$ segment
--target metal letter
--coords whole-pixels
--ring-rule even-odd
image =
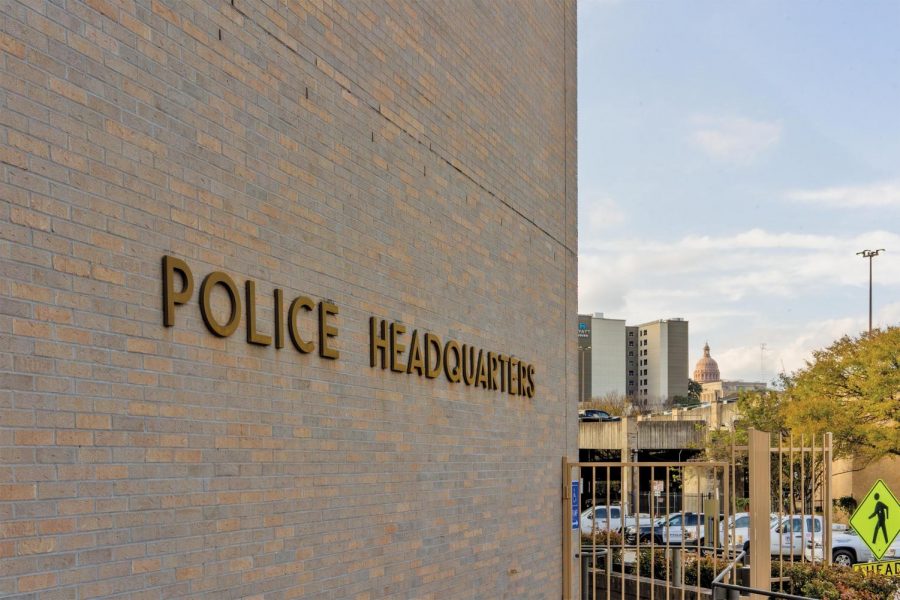
[[[284,347],[284,339],[283,322],[284,318],[283,311],[283,294],[282,290],[276,288],[274,291],[274,337],[276,350]]]
[[[466,385],[472,385],[475,383],[477,370],[477,363],[475,357],[475,351],[474,347],[463,344],[462,349],[462,370],[463,380]]]
[[[503,354],[499,354],[497,358],[499,362],[499,370],[500,388],[501,392],[506,391],[507,387],[507,382],[509,375],[509,357]]]
[[[422,355],[422,350],[418,338],[418,334],[417,330],[413,330],[410,344],[409,345],[409,356],[407,368],[407,373],[411,373],[415,370],[419,376],[421,376],[425,367],[425,362]]]
[[[380,353],[381,361],[381,368],[386,369],[386,360],[385,353],[388,347],[388,342],[386,334],[386,322],[380,319],[380,335],[377,332],[377,325],[379,321],[373,316],[369,318],[370,330],[370,366],[375,367],[377,362],[376,355]]]
[[[479,349],[478,357],[477,370],[476,385],[480,385],[487,390],[488,387],[488,376],[486,363],[483,349]]]
[[[289,308],[288,315],[288,330],[290,339],[297,350],[302,353],[310,353],[314,348],[314,343],[311,341],[304,341],[301,336],[297,324],[297,314],[301,307],[307,311],[312,311],[314,307],[313,301],[309,298],[305,296],[299,296],[293,300]]]
[[[266,346],[271,344],[272,340],[270,336],[258,332],[256,328],[255,282],[252,280],[245,281],[245,288],[247,320],[247,342],[253,344]]]
[[[424,337],[425,347],[425,363],[426,369],[425,374],[427,378],[437,378],[441,371],[442,359],[442,344],[440,339],[437,335],[430,333],[426,333]],[[432,358],[432,350],[436,354]]]
[[[451,339],[446,344],[444,348],[443,361],[444,371],[447,378],[450,382],[456,383],[460,381],[462,368],[462,358],[459,343]],[[455,363],[451,369],[450,358],[451,352],[455,357],[454,359]]]
[[[398,359],[400,355],[405,349],[405,345],[398,342],[397,338],[406,332],[405,326],[395,322],[390,324],[390,370],[397,372],[405,372]]]
[[[328,345],[330,339],[338,336],[338,327],[328,324],[328,317],[339,314],[339,310],[337,306],[331,302],[327,301],[320,301],[319,306],[319,353],[322,358],[337,359],[340,357],[339,351],[333,348]]]
[[[162,259],[163,279],[163,304],[164,326],[169,327],[175,326],[175,305],[188,303],[193,292],[194,283],[191,271],[185,261],[165,254]],[[174,275],[175,271],[180,272],[183,282],[182,290],[176,293],[174,289]]]
[[[200,305],[201,315],[208,329],[214,334],[220,337],[228,337],[234,332],[240,322],[240,300],[235,283],[225,272],[215,271],[206,276],[201,286],[200,295]],[[210,301],[212,289],[217,284],[221,284],[229,295],[231,306],[231,314],[228,322],[223,325],[217,322],[213,315]]]
[[[519,379],[520,376],[519,367],[520,362],[518,358],[510,357],[509,362],[509,367],[507,370],[507,390],[510,395],[517,395],[517,389],[520,382]],[[514,368],[516,376],[513,378],[513,372]]]
[[[497,390],[497,382],[496,375],[497,377],[498,364],[497,355],[493,352],[489,351],[487,357],[488,366],[489,372],[489,389],[493,390]]]

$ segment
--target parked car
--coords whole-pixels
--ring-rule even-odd
[[[775,520],[770,529],[770,539],[769,543],[771,555],[776,556],[801,558],[805,551],[808,541],[821,541],[823,536],[824,520],[822,516],[814,515],[787,515]],[[750,540],[744,542],[744,550],[749,552]]]
[[[832,562],[836,565],[849,567],[857,563],[874,562],[875,558],[871,551],[857,532],[850,530],[840,533],[832,533]],[[815,562],[822,562],[824,554],[824,545],[822,540],[809,540],[804,551],[806,559]],[[881,559],[890,560],[900,558],[900,537],[897,537]]]
[[[727,525],[723,520],[719,526],[719,538],[722,542],[723,546],[730,547],[735,550],[740,550],[750,538],[749,534],[750,516],[748,512],[740,512],[730,517]],[[778,513],[770,514],[769,528],[770,530],[778,519]],[[726,538],[729,539],[729,543],[725,542]]]
[[[598,409],[586,409],[582,410],[579,410],[579,421],[591,421],[596,422],[605,421],[620,421],[622,417],[612,416],[606,411]]]
[[[580,527],[582,532],[589,533],[592,531],[619,531],[624,527],[632,526],[637,520],[641,522],[650,522],[650,516],[646,514],[640,513],[637,518],[633,515],[626,515],[623,522],[623,512],[620,506],[616,505],[611,506],[599,505],[588,509],[582,512],[580,520]]]
[[[690,543],[694,544],[704,539],[704,519],[702,514],[691,512],[675,512],[651,522],[650,520],[626,528],[624,533],[625,541],[630,544],[634,544],[639,539],[642,544],[652,542],[661,545],[681,545],[683,540],[685,544]]]

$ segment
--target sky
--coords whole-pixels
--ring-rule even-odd
[[[691,372],[707,340],[724,379],[769,380],[803,367],[814,349],[824,348],[844,334],[857,335],[868,327],[868,260],[855,255],[863,249],[886,249],[874,262],[874,326],[900,325],[900,34],[900,2],[867,0],[729,2],[694,0],[578,0],[578,95],[579,313],[601,313],[633,324],[678,316],[689,320]]]

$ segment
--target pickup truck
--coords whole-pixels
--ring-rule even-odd
[[[823,538],[824,520],[822,516],[816,515],[785,515],[780,520],[776,518],[771,525],[769,545],[771,556],[791,557],[801,558],[809,542],[821,542]],[[750,540],[744,542],[744,550],[749,552]]]
[[[585,533],[591,533],[591,531],[619,531],[624,527],[633,526],[637,519],[642,523],[650,523],[650,515],[642,513],[638,515],[638,519],[633,515],[628,515],[623,519],[623,512],[620,506],[615,505],[611,506],[599,505],[587,509],[581,513],[580,524],[581,531]]]
[[[836,565],[849,567],[857,563],[874,562],[875,558],[870,549],[855,531],[849,530],[844,532],[832,534],[832,562]],[[809,540],[804,553],[807,560],[820,563],[823,559],[823,540]],[[900,558],[900,537],[897,537],[883,556],[881,560],[891,560]]]

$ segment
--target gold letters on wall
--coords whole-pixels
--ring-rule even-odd
[[[535,392],[535,366],[516,357],[482,349],[450,339],[444,343],[438,335],[413,329],[407,338],[407,326],[397,322],[389,322],[372,316],[369,323],[369,350],[370,366],[432,379],[444,376],[448,381],[533,399]],[[336,323],[339,307],[329,299],[316,302],[302,294],[291,301],[285,314],[283,289],[274,289],[272,297],[273,319],[271,335],[262,331],[258,322],[256,282],[248,279],[244,285],[244,300],[246,308],[246,341],[250,344],[283,348],[285,344],[285,326],[292,345],[302,354],[312,353],[318,345],[319,356],[329,359],[340,359],[340,353],[333,345],[340,331]],[[199,307],[202,319],[209,331],[219,337],[230,337],[240,325],[242,311],[240,289],[229,275],[220,271],[213,271],[204,278],[199,291]],[[163,322],[166,327],[174,327],[177,306],[187,304],[193,295],[194,283],[193,273],[185,261],[167,255],[162,258],[163,282]],[[227,296],[228,318],[223,324],[213,313],[212,293],[216,286],[220,286]],[[305,313],[317,312],[317,336],[303,335],[298,320],[301,311]]]
[[[220,271],[214,271],[206,276],[201,284],[199,301],[201,316],[209,331],[219,337],[228,337],[236,331],[241,322],[241,298],[238,287],[229,275]],[[162,260],[163,278],[163,318],[165,327],[175,326],[176,306],[188,303],[192,296],[194,284],[193,274],[185,261],[165,255]],[[284,329],[285,323],[283,291],[276,288],[273,293],[274,322],[272,335],[261,332],[257,319],[256,283],[249,279],[245,284],[246,322],[246,339],[248,343],[263,346],[271,345],[274,337],[275,348],[280,349],[284,346]],[[338,307],[329,300],[318,302],[318,347],[320,357],[336,360],[341,354],[333,346],[333,341],[340,333],[333,319],[339,312]],[[300,353],[312,353],[317,343],[303,339],[297,319],[300,308],[310,313],[317,305],[307,296],[299,296],[291,302],[287,317],[287,327],[290,340]],[[218,285],[226,292],[230,314],[226,323],[218,321],[212,310],[212,290]],[[176,272],[181,280],[180,289],[176,289]]]
[[[495,391],[506,392],[510,395],[533,398],[535,393],[534,375],[536,367],[515,357],[485,351],[451,339],[445,343],[435,334],[428,332],[421,335],[417,329],[411,332],[408,343],[404,339],[407,329],[404,324],[379,319],[373,316],[369,321],[370,344],[369,349],[370,366],[402,373],[437,378],[442,372],[448,381]],[[404,352],[408,356],[403,360]]]

